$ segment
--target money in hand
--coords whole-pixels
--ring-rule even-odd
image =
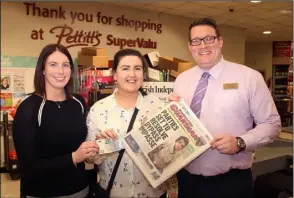
[[[121,138],[119,138],[115,140],[109,139],[103,139],[105,138],[96,140],[97,145],[98,143],[99,149],[99,154],[103,154],[110,153],[118,151],[122,149],[124,149],[123,143],[123,139]]]

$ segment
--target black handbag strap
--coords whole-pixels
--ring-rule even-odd
[[[123,150],[120,150],[118,158],[115,165],[109,182],[107,188],[107,194],[110,195],[110,192],[112,188],[114,182],[115,176],[116,178],[117,171],[123,156],[125,149],[121,149]],[[133,125],[135,121],[136,117],[138,113],[138,109],[136,107],[135,109],[131,119],[130,123],[127,130],[127,133],[131,131],[133,127]]]

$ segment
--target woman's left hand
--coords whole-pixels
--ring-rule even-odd
[[[117,134],[110,129],[108,129],[104,131],[99,134],[96,135],[96,139],[100,139],[103,138],[116,140],[117,138]]]

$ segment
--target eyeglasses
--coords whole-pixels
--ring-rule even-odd
[[[199,46],[203,40],[205,44],[210,44],[214,43],[216,38],[219,38],[216,36],[209,36],[202,38],[203,39],[197,38],[190,40],[190,45],[195,46]]]

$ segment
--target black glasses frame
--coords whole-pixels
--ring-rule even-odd
[[[211,44],[215,42],[215,39],[220,38],[217,36],[208,36],[206,37],[205,37],[201,39],[200,38],[192,39],[190,41],[190,45],[195,46],[199,46],[202,42],[202,41],[206,44]],[[199,41],[199,44],[193,44],[193,41]],[[208,38],[213,38],[213,40],[204,40]]]

